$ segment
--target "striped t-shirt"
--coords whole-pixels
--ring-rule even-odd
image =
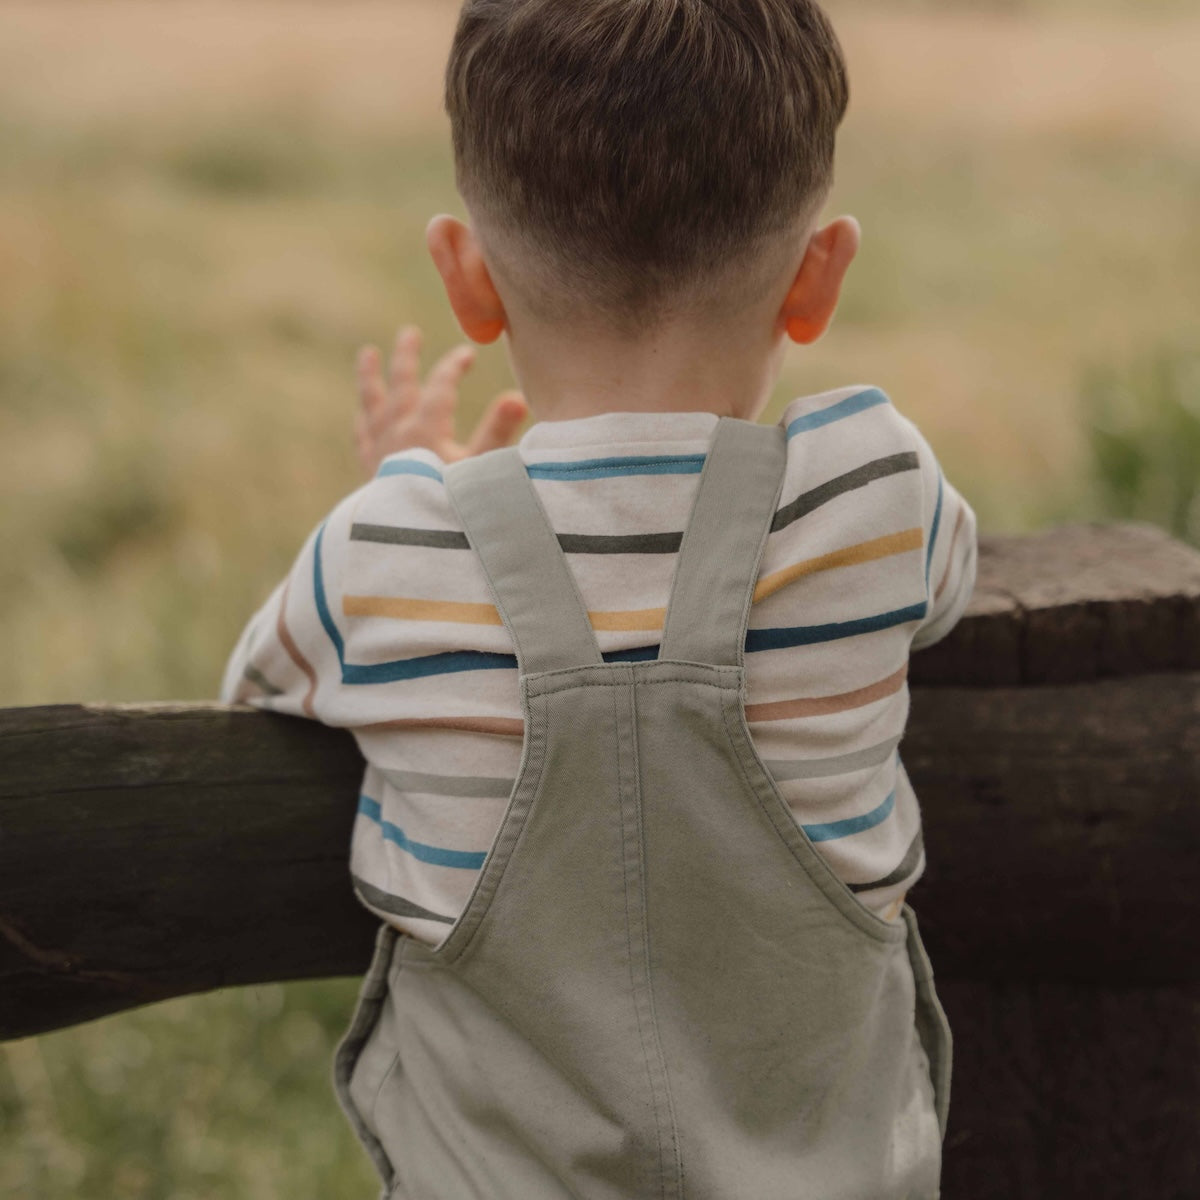
[[[420,939],[437,944],[462,912],[502,819],[521,759],[523,734],[515,651],[442,483],[442,460],[418,448],[385,458],[375,478],[341,502],[309,537],[292,569],[246,628],[225,670],[222,697],[351,729],[367,762],[349,856],[354,888],[369,909]],[[975,576],[975,516],[945,479],[926,441],[877,388],[853,387],[795,400],[780,419],[787,432],[787,473],[760,567],[745,643],[746,717],[755,747],[809,839],[861,902],[884,919],[897,919],[901,900],[925,868],[919,809],[898,753],[909,707],[906,677],[910,650],[943,637],[965,608]],[[606,662],[655,658],[679,547],[717,416],[712,413],[612,412],[592,417],[534,424],[519,442],[519,452],[567,558]]]

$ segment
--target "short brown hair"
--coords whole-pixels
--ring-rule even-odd
[[[849,100],[842,52],[828,19],[814,0],[465,0],[446,73],[445,103],[451,120],[458,188],[473,212],[539,261],[543,277],[588,296],[587,305],[623,327],[645,321],[655,308],[749,254],[763,238],[788,228],[821,206],[831,183],[835,135]],[[543,295],[542,309],[559,313],[564,297]]]

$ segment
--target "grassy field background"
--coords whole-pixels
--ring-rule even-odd
[[[439,83],[456,7],[447,0],[333,4],[148,2],[8,3],[0,6],[0,542],[0,704],[212,697],[231,643],[315,524],[358,480],[350,446],[355,347],[417,319],[434,354],[460,339],[423,248],[423,225],[434,211],[457,211]],[[849,58],[853,92],[831,210],[859,216],[865,244],[828,338],[788,359],[769,416],[794,396],[855,381],[880,384],[923,429],[988,529],[1019,529],[1100,513],[1081,398],[1096,375],[1118,378],[1151,355],[1187,362],[1200,351],[1200,15],[1193,0],[1032,0],[990,3],[829,1]],[[353,981],[246,989],[180,1001],[0,1048],[0,1197],[358,1198],[374,1194],[373,1176],[336,1109],[328,1083],[330,1047],[350,1014]],[[467,385],[464,425],[509,378],[502,349],[486,349]]]

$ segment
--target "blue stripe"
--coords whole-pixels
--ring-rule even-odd
[[[602,653],[602,660],[607,663],[627,663],[657,660],[660,647],[656,644],[648,647],[639,647],[623,650],[606,652]]]
[[[313,569],[313,586],[315,603],[320,620],[336,651],[339,662],[345,673],[344,652],[344,644],[328,607],[323,581],[321,562],[321,548],[325,526],[323,522],[318,532],[314,546]]]
[[[824,824],[802,825],[804,831],[812,843],[839,839],[873,828],[887,819],[894,807],[895,791],[893,790],[881,805],[871,811],[856,817]]]
[[[871,388],[846,398],[826,408],[797,418],[788,424],[786,433],[789,439],[796,435],[849,417],[876,406],[890,403],[888,397],[877,388]]]
[[[943,475],[939,465],[938,474],[938,487],[937,500],[927,550],[926,573],[925,571],[927,595],[932,557],[939,529],[943,498]]]
[[[382,818],[380,803],[364,795],[360,795],[358,812],[381,825],[383,838],[399,846],[419,861],[445,867],[480,870],[486,858],[486,852],[470,852],[453,850],[429,845],[411,840],[400,827]]]
[[[442,474],[435,468],[423,462],[409,459],[396,458],[385,459],[377,471],[376,478],[400,475],[411,475],[427,477],[439,481],[443,480]]]
[[[510,654],[474,651],[456,651],[373,664],[342,663],[342,682],[348,685],[379,684],[468,671],[498,669],[516,669],[517,658]]]
[[[387,683],[436,675],[478,670],[505,669],[518,669],[518,661],[515,655],[496,652],[470,651],[457,651],[368,665],[342,663],[342,682],[349,685]],[[651,661],[657,657],[658,649],[658,645],[606,652],[601,656],[606,663]]]
[[[699,474],[702,470],[706,455],[678,455],[674,456],[636,456],[601,458],[576,461],[531,463],[526,468],[530,479],[589,479],[616,476],[684,474]]]
[[[818,625],[748,630],[744,647],[748,653],[833,641],[876,631],[923,619],[927,610],[926,602],[862,619]]]

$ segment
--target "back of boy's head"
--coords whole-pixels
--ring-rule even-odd
[[[655,325],[668,314],[719,314],[731,305],[744,304],[781,264],[779,238],[803,229],[820,210],[831,184],[835,136],[849,100],[846,73],[837,37],[815,0],[465,0],[446,73],[446,105],[451,121],[458,186],[490,255],[532,313],[542,320],[585,320],[628,333]]]

